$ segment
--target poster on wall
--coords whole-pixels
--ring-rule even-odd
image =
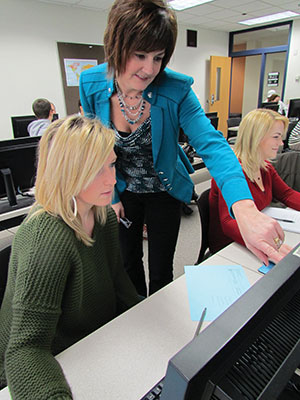
[[[65,58],[64,61],[66,80],[67,86],[70,87],[79,86],[79,77],[81,72],[97,65],[97,60],[93,59],[69,59]]]
[[[279,72],[271,72],[269,73],[268,74],[267,85],[270,86],[278,86],[279,84]]]

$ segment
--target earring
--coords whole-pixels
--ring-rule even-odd
[[[77,204],[76,200],[74,196],[72,196],[73,204],[74,208],[73,212],[75,217],[77,216]]]

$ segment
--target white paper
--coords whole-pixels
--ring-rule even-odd
[[[283,230],[293,232],[300,233],[300,212],[289,208],[266,207],[262,212],[267,215],[277,220],[277,221],[281,226]],[[291,221],[289,222],[286,221]]]

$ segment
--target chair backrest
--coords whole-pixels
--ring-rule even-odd
[[[272,163],[280,177],[281,177],[288,186],[295,190],[300,191],[300,152],[296,151],[288,151],[277,155],[276,159],[272,161]]]
[[[292,121],[291,123],[290,121],[288,127],[285,140],[283,141],[284,143],[283,149],[285,150],[289,148],[288,142],[289,138],[290,135],[292,131],[297,124],[297,121]]]
[[[239,125],[241,121],[241,117],[231,117],[227,119],[227,124],[228,128],[236,126],[240,126]]]
[[[228,126],[227,135],[227,141],[230,138],[235,137],[236,139],[236,137],[238,133],[239,132],[230,130],[231,127],[235,127],[240,125],[241,119],[241,117],[231,117],[227,119],[227,128]]]
[[[0,250],[0,307],[2,302],[6,286],[7,280],[8,271],[8,267],[11,250],[11,245],[9,245]]]
[[[210,254],[206,252],[209,247],[209,196],[210,188],[206,190],[197,198],[199,199],[196,200],[199,211],[201,227],[201,244],[198,258],[195,264],[196,265],[202,262],[208,255]]]
[[[233,118],[237,117],[241,119],[242,117],[242,113],[230,113],[229,116],[229,118]]]

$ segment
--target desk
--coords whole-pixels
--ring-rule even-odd
[[[75,400],[124,400],[138,400],[165,375],[168,361],[171,357],[192,339],[198,323],[191,320],[185,280],[185,276],[183,275],[162,289],[90,335],[61,353],[56,357],[63,369],[66,377],[72,389]],[[203,265],[215,265],[236,264],[216,254],[205,261]],[[262,275],[249,269],[245,269],[250,284],[254,284]],[[8,389],[4,388],[0,393],[0,400],[10,399]],[[205,321],[204,328],[209,324]]]
[[[35,199],[30,197],[19,199],[20,195],[18,198],[18,205],[13,209],[15,207],[5,207],[5,204],[0,202],[0,231],[19,225],[28,213]],[[9,211],[6,210],[9,209]]]
[[[239,126],[231,126],[233,127],[229,127],[228,130],[229,131],[238,132],[239,128]]]
[[[246,269],[250,269],[252,271],[257,272],[258,268],[262,266],[262,262],[252,253],[248,249],[243,246],[239,244],[234,242],[219,251],[217,254],[227,260],[227,262],[236,262],[236,261]],[[296,246],[300,240],[300,234],[292,232],[285,231],[285,243],[292,247]]]

